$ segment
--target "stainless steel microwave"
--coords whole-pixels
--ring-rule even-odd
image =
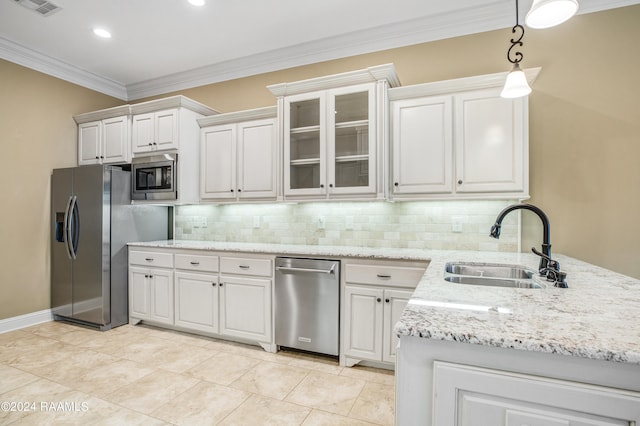
[[[178,153],[167,154],[139,157],[133,158],[131,177],[132,175],[131,196],[132,200],[177,200],[178,195],[177,190],[177,181]]]

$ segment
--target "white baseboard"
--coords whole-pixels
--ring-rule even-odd
[[[24,328],[53,320],[53,315],[51,309],[47,309],[40,311],[31,313],[9,318],[0,320],[0,334]]]

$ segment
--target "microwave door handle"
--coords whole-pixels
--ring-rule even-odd
[[[77,196],[74,195],[72,198],[71,203],[69,207],[69,212],[67,226],[67,245],[69,252],[70,256],[74,261],[77,257],[77,249],[79,237],[79,217],[77,203]]]
[[[69,232],[70,210],[74,196],[70,196],[66,206],[64,215],[63,224],[63,240],[67,254],[69,259],[73,259],[71,249],[70,250],[69,237],[70,233]]]

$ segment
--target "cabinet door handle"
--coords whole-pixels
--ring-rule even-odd
[[[103,157],[101,154],[100,159],[104,159],[104,155]]]
[[[329,184],[329,187],[332,188],[333,188],[333,184]]]
[[[383,280],[387,280],[391,279],[391,275],[383,274],[377,274],[377,276],[378,278]]]
[[[250,266],[246,265],[239,265],[240,270],[241,269],[246,270],[250,269]]]
[[[149,275],[148,278],[153,278],[153,275]]]
[[[237,192],[242,192],[242,189],[238,189]]]
[[[386,298],[385,301],[386,303],[390,303],[390,299],[388,298]]]
[[[396,181],[394,184],[395,187],[398,187],[399,185],[398,181],[397,183]]]
[[[198,265],[201,264],[197,261],[191,261],[190,264],[193,265]]]
[[[379,304],[382,300],[382,299],[378,297],[376,300]]]
[[[230,189],[230,192],[234,192],[234,189]]]
[[[155,142],[153,142],[153,145],[155,146],[158,144]]]
[[[150,143],[148,143],[149,146],[153,146],[152,145],[151,141]]]
[[[145,258],[146,261],[150,262],[154,261],[154,258]]]
[[[320,188],[324,188],[324,184],[320,184]]]
[[[462,180],[458,180],[457,182],[460,186],[463,182]]]
[[[223,285],[222,281],[220,284],[219,282],[219,286],[222,287]]]
[[[145,278],[149,278],[149,275],[147,274],[145,274]]]
[[[214,281],[214,283],[212,283],[212,286],[215,287],[217,285]]]
[[[95,159],[99,159],[99,156],[95,156]]]

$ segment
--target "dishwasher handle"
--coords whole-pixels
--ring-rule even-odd
[[[333,274],[336,265],[334,264],[333,264],[330,269],[326,270],[322,269],[302,268],[292,267],[277,266],[276,269],[277,270],[293,272],[305,272],[316,273]]]

